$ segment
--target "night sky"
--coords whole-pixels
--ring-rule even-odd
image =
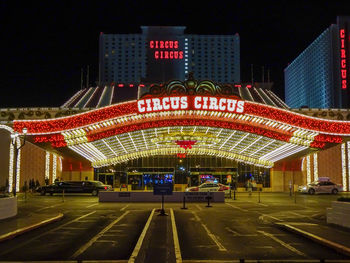
[[[2,47],[0,78],[1,95],[0,100],[0,108],[21,107],[57,107],[61,105],[80,88],[80,71],[89,65],[91,84],[98,80],[98,38],[100,32],[111,33],[141,33],[140,25],[175,26],[187,26],[185,33],[192,34],[232,34],[239,33],[241,48],[241,82],[249,82],[251,78],[251,64],[254,64],[254,79],[260,82],[262,78],[262,67],[270,70],[270,78],[274,83],[273,91],[284,100],[284,68],[318,36],[331,24],[336,22],[337,15],[350,15],[350,1],[256,1],[217,1],[200,1],[201,5],[196,5],[194,1],[102,1],[20,1],[0,0],[1,40]]]

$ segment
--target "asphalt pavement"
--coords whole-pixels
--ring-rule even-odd
[[[214,262],[227,262],[228,250],[228,244],[234,243],[239,247],[241,242],[247,238],[254,238],[253,234],[249,229],[244,233],[244,223],[238,234],[237,229],[221,224],[221,220],[215,221],[211,219],[228,217],[233,218],[234,213],[250,213],[252,206],[256,207],[255,211],[257,220],[270,223],[278,229],[304,238],[335,251],[343,256],[333,261],[320,261],[324,262],[350,262],[350,233],[349,229],[326,223],[325,214],[325,205],[329,205],[333,196],[312,197],[304,195],[299,195],[295,198],[284,193],[254,193],[251,197],[244,193],[237,193],[236,199],[226,199],[226,204],[213,204],[213,208],[205,208],[204,204],[187,204],[193,209],[181,210],[182,204],[171,204],[171,208],[166,210],[168,216],[159,216],[155,215],[154,209],[146,214],[137,208],[132,211],[136,214],[133,225],[138,225],[139,229],[135,233],[136,246],[129,246],[126,254],[130,255],[129,262],[153,262],[157,259],[161,262],[207,262],[206,258]],[[22,235],[30,231],[62,220],[66,216],[56,208],[66,201],[58,199],[56,204],[48,204],[33,210],[27,207],[30,200],[25,200],[23,195],[18,194],[18,214],[12,218],[0,220],[0,243],[4,242]],[[101,227],[103,234],[124,221],[124,225],[131,225],[128,216],[128,210],[121,210],[116,220],[110,222],[105,228]],[[266,238],[280,243],[288,249],[288,244],[273,236],[262,228],[256,228],[257,232]],[[94,259],[99,260],[95,254],[89,257],[83,246],[73,260]],[[297,212],[310,207],[320,207],[319,211],[324,212],[312,214],[302,214]],[[301,209],[280,212],[279,205],[288,206]],[[211,258],[208,248],[216,249],[216,258]],[[143,243],[139,245],[137,256],[131,260],[142,236]],[[194,253],[199,253],[202,257],[190,259]],[[274,205],[275,210],[268,212],[264,210]],[[292,247],[297,252],[302,256],[303,252]],[[242,224],[241,219],[237,220],[236,225]],[[226,232],[216,234],[213,230]],[[203,236],[192,233],[207,233]],[[95,250],[101,250],[97,243]],[[140,208],[148,204],[138,204]],[[269,246],[260,245],[265,250]],[[301,260],[287,262],[307,262]],[[89,206],[98,206],[98,202]],[[127,203],[124,208],[133,205]],[[133,233],[130,229],[126,233]],[[100,260],[104,259],[102,253]],[[81,257],[84,252],[86,257]],[[253,220],[252,225],[257,223]],[[226,234],[230,232],[230,237]]]

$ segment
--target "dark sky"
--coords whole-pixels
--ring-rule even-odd
[[[241,77],[243,82],[251,79],[251,63],[255,67],[254,78],[260,82],[262,66],[270,70],[270,79],[275,83],[273,91],[284,100],[284,68],[321,33],[331,24],[336,22],[336,15],[350,15],[350,1],[233,1],[200,1],[200,5],[192,1],[116,1],[54,1],[20,1],[0,0],[0,27],[2,47],[0,77],[1,94],[0,99],[0,108],[17,107],[29,107],[60,106],[80,88],[80,71],[82,67],[90,66],[90,80],[97,80],[98,66],[98,37],[100,32],[111,33],[140,33],[140,25],[155,25],[164,26],[179,25],[187,27],[186,34],[232,34],[239,33],[241,46]]]

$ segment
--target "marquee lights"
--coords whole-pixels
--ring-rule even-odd
[[[318,179],[318,154],[316,153],[313,154],[314,168],[314,181],[317,181]]]
[[[8,172],[9,170],[9,175],[8,182],[9,180],[8,191],[11,192],[12,192],[13,179],[14,165],[14,147],[12,143],[10,143],[9,156],[9,165]],[[6,125],[0,124],[0,129],[4,129],[8,131],[11,134],[15,131],[10,127]]]
[[[290,138],[290,135],[281,134],[275,131],[269,130],[264,129],[259,127],[253,127],[249,125],[237,123],[231,123],[223,121],[207,120],[201,120],[175,119],[170,120],[163,120],[146,122],[138,124],[139,125],[133,124],[129,125],[118,128],[104,131],[86,136],[90,142],[113,136],[119,134],[126,133],[132,131],[143,130],[153,128],[161,127],[184,126],[204,126],[222,128],[234,130],[238,130],[260,135],[282,141],[288,142]]]
[[[138,114],[138,106],[135,100],[130,102],[122,103],[71,116],[47,120],[34,121],[22,120],[14,120],[14,130],[18,132],[23,130],[25,126],[28,130],[28,134],[51,134],[79,128],[116,119],[121,122],[125,116],[131,116],[138,118],[144,118],[148,116],[144,114]],[[252,102],[244,101],[244,112],[245,116],[252,116],[249,118],[257,118],[258,123],[264,120],[272,120],[280,124],[287,125],[283,127],[287,132],[292,127],[297,127],[316,132],[323,133],[327,136],[332,135],[350,135],[350,122],[346,121],[342,121],[326,120],[300,114],[294,112]],[[192,109],[190,110],[195,116],[204,115],[208,112],[216,111]],[[223,112],[222,116],[219,111],[217,117],[229,116],[225,114],[234,114],[236,113]],[[342,139],[339,137],[333,142],[337,143]],[[159,114],[165,114],[167,111],[160,111]],[[220,109],[220,101],[218,101],[218,106]],[[165,100],[165,108],[167,104]],[[190,103],[188,108],[191,108]]]
[[[344,191],[348,191],[347,176],[346,158],[346,152],[345,143],[341,144],[341,154],[342,172],[342,181],[343,189]]]
[[[196,144],[197,141],[189,140],[178,140],[174,142],[182,148],[186,150],[188,149],[192,149],[192,147],[195,143]]]
[[[350,141],[348,141],[347,144],[347,162],[348,166],[347,167],[348,172],[348,176],[349,186],[350,184]],[[350,191],[350,186],[349,188]]]
[[[184,153],[182,148],[159,148],[161,149],[156,149],[141,151],[136,152],[127,154],[113,158],[95,161],[96,162],[92,162],[92,166],[96,168],[114,164],[120,163],[139,158],[144,157],[159,155],[173,155],[178,153],[182,154]],[[270,168],[273,166],[273,162],[266,161],[253,158],[236,154],[218,150],[205,148],[193,148],[187,150],[186,155],[201,155],[216,156],[235,160],[263,167]]]
[[[307,181],[307,184],[310,184],[311,182],[311,165],[310,160],[310,156],[309,154],[306,158],[307,170],[307,179],[306,177]]]
[[[94,129],[88,128],[84,129],[89,133],[84,132],[82,129],[75,131],[71,131],[63,133],[64,136],[60,135],[49,135],[39,136],[35,138],[35,142],[51,142],[53,147],[64,147],[67,145],[71,145],[83,143],[88,141],[92,141],[135,130],[139,130],[144,128],[168,126],[181,125],[181,120],[186,125],[194,126],[198,125],[201,126],[203,125],[245,131],[284,141],[289,141],[293,143],[302,145],[321,148],[325,146],[325,143],[318,142],[325,140],[328,142],[338,142],[340,137],[336,136],[315,136],[317,133],[304,130],[299,130],[294,133],[292,138],[292,133],[283,129],[269,130],[263,126],[265,125],[270,126],[271,121],[266,121],[262,122],[258,121],[261,125],[257,127],[253,127],[251,122],[253,118],[249,116],[238,114],[240,115],[228,113],[227,118],[233,119],[228,122],[224,120],[220,121],[220,116],[208,119],[210,120],[194,119],[193,112],[200,115],[197,117],[206,116],[207,111],[177,111],[169,113],[173,115],[163,114],[167,112],[153,113],[147,113],[148,118],[155,119],[152,123],[152,127],[148,125],[146,119],[144,118],[144,123],[140,123],[139,115],[124,117],[115,121],[106,121],[102,123],[93,125]],[[161,119],[160,116],[166,119],[173,118],[177,115],[179,119],[175,122],[175,119],[170,123]],[[317,141],[310,144],[313,138],[317,138]],[[237,123],[236,119],[243,121],[243,123]],[[189,117],[193,118],[190,120],[186,119]],[[115,123],[123,124],[117,126]]]
[[[53,160],[52,175],[52,182],[54,182],[57,176],[57,155],[53,154]]]
[[[17,171],[16,176],[17,174],[16,181],[16,192],[19,192],[20,190],[20,182],[21,174],[20,176],[21,171],[20,166],[21,168],[21,149],[18,150],[17,159],[17,164],[16,169]],[[16,138],[16,143],[17,145],[21,145],[21,141],[19,137]]]
[[[13,184],[14,168],[14,147],[11,142],[10,145],[10,149],[9,166],[9,187],[8,191],[11,192],[12,192]]]
[[[347,63],[346,65],[347,58],[345,42],[346,37],[345,30],[346,29],[340,29],[340,63],[341,87],[342,89],[346,89],[347,87]]]
[[[45,159],[45,180],[48,179],[49,179],[50,175],[50,154],[47,150],[46,152]]]
[[[220,148],[220,145],[224,143],[225,139],[231,136],[232,132],[226,129],[211,128],[210,132],[206,133],[205,132],[209,127],[187,126],[174,126],[170,127],[166,127],[149,129],[122,134],[106,139],[99,140],[92,143],[106,158],[94,157],[95,161],[109,160],[115,157],[122,158],[131,154],[137,152],[143,152],[147,150],[173,148],[176,144],[176,138],[181,136],[174,136],[177,134],[183,134],[183,139],[179,140],[195,140],[197,141],[195,145],[192,149],[208,149],[207,142],[206,143],[207,137],[219,139],[215,135],[220,134],[221,140],[217,143],[211,146],[211,150],[220,150],[221,153],[226,152],[229,154],[245,155],[247,158],[252,157],[252,159],[257,160],[263,152],[260,154],[249,155],[249,153],[261,148],[266,144],[271,144],[271,140],[268,140],[261,136],[259,140],[252,145],[242,153],[241,149],[245,148],[244,145],[240,145],[231,152],[229,150],[233,143],[238,141],[247,133],[236,131],[236,136],[232,138],[232,141],[228,142],[226,147]],[[268,152],[284,143],[275,140],[275,144],[266,149]],[[94,154],[92,150],[85,149],[85,155],[93,156]],[[247,139],[247,144],[251,144],[254,139],[256,140],[260,137],[252,136],[251,139]],[[77,145],[74,149],[78,152],[83,150],[83,145]],[[128,152],[123,151],[121,145],[124,145],[128,150]],[[161,138],[163,136],[165,141],[162,140],[157,142],[156,138]],[[178,149],[183,153],[187,150],[179,147]],[[138,150],[139,151],[135,151],[135,147],[132,142],[132,139]],[[266,161],[268,160],[261,159],[258,161]],[[193,138],[188,134],[193,134]],[[122,144],[118,144],[119,140]],[[145,141],[143,137],[147,138]]]
[[[136,101],[131,101],[101,108],[71,116],[39,121],[37,120],[32,121],[24,120],[14,120],[14,130],[20,132],[25,128],[27,128],[29,134],[45,134],[61,132],[82,127],[96,123],[106,121],[120,117],[138,113],[137,112],[137,108]]]
[[[228,136],[214,148],[222,147],[227,143],[222,152],[239,153],[245,154],[247,158],[260,157],[259,161],[267,161],[274,162],[294,153],[301,151],[309,147],[322,148],[328,143],[342,143],[342,135],[350,135],[350,122],[325,120],[303,115],[274,107],[227,97],[203,96],[185,95],[187,96],[174,96],[145,98],[141,100],[122,103],[67,117],[40,121],[14,121],[14,130],[20,130],[24,127],[28,128],[29,134],[39,134],[34,137],[34,142],[43,142],[50,143],[54,147],[69,147],[93,162],[113,158],[123,158],[135,152],[144,152],[144,150],[153,150],[154,144],[160,151],[165,145],[152,142],[141,132],[150,129],[159,129],[163,127],[205,127],[219,129],[231,130]],[[107,147],[100,144],[94,146],[93,142],[112,137],[116,138],[124,152],[120,152],[113,147],[107,152],[100,151],[100,147]],[[259,135],[263,142],[260,148],[264,149],[267,155],[256,147],[252,140],[246,143],[245,150],[236,143],[251,134],[259,141]],[[140,149],[138,144],[130,134],[139,130],[141,140],[144,142],[145,148]],[[212,147],[203,140],[198,141],[193,149]],[[118,139],[118,135],[130,133],[128,144]],[[235,136],[234,143],[228,143],[229,135],[233,136],[233,131],[247,134]],[[263,137],[271,138],[274,143],[271,147],[266,148],[266,141]],[[275,153],[272,152],[283,145],[290,145]],[[198,140],[193,137],[185,140]],[[265,154],[264,158],[259,156]]]

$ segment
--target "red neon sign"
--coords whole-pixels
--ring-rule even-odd
[[[345,29],[340,29],[340,64],[341,70],[340,68],[341,76],[341,87],[342,89],[346,89],[347,87],[347,71],[346,60],[347,56],[345,46]]]
[[[178,49],[179,45],[178,41],[155,41],[151,40],[150,43],[150,48],[153,49]]]
[[[179,41],[165,41],[151,40],[149,43],[149,48],[155,50],[154,53],[154,58],[157,59],[183,59],[183,51],[178,50],[179,48]]]
[[[138,113],[146,113],[163,111],[174,110],[211,110],[224,112],[237,113],[244,113],[244,101],[235,99],[207,96],[175,96],[171,97],[164,97],[156,98],[142,99],[137,101]]]

